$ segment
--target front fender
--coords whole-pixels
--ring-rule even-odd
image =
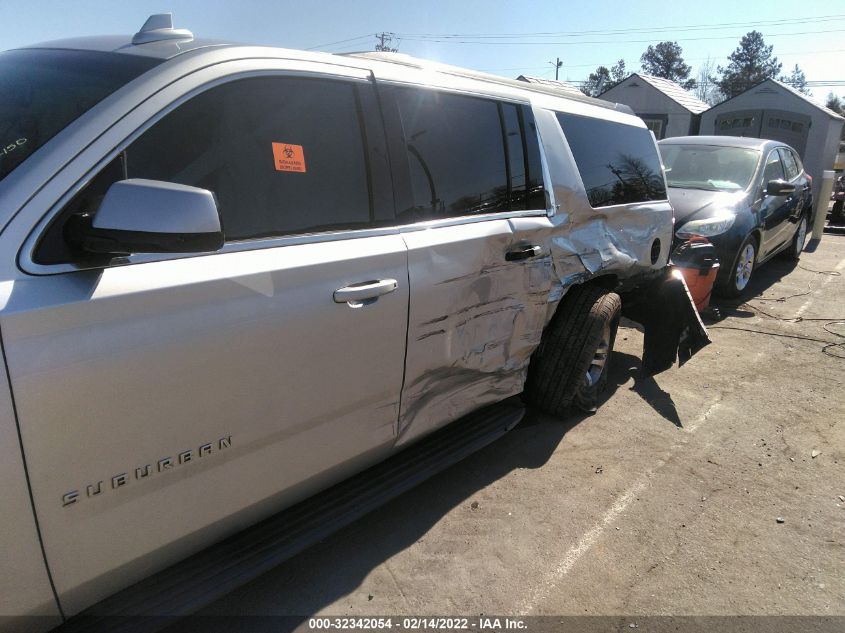
[[[3,354],[4,361],[0,366],[0,483],[0,507],[3,511],[0,515],[0,633],[47,630],[61,624],[61,617],[50,582],[33,511],[16,418]]]

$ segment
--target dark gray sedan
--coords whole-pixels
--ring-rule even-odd
[[[675,211],[675,238],[686,239],[695,235],[705,237],[715,245],[722,265],[716,284],[716,291],[724,296],[739,296],[747,286],[755,268],[780,252],[797,260],[804,247],[812,208],[811,177],[806,174],[796,150],[780,142],[753,138],[722,136],[690,136],[664,139],[659,144],[669,189],[669,198]]]

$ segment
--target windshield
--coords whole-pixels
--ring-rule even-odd
[[[67,50],[28,49],[0,52],[0,181],[4,178],[40,147],[77,118],[122,86],[157,64],[160,60],[136,56],[102,52]]]
[[[760,154],[758,150],[752,149],[706,145],[698,145],[665,144],[659,146],[664,165],[668,187],[689,188],[717,191],[739,191],[747,188],[754,174]]]

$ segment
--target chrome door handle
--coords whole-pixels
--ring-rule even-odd
[[[541,253],[542,250],[540,246],[530,246],[519,248],[506,252],[505,257],[506,261],[518,261],[523,260],[537,256]]]
[[[336,303],[359,303],[374,300],[383,295],[387,294],[396,290],[398,286],[397,280],[393,279],[384,279],[357,283],[349,285],[334,291],[333,298]]]

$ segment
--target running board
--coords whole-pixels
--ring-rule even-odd
[[[68,620],[55,633],[148,633],[174,624],[176,619],[189,615],[274,568],[286,560],[501,437],[519,423],[526,411],[516,397],[472,413],[378,464],[334,486],[133,585],[109,597]]]

